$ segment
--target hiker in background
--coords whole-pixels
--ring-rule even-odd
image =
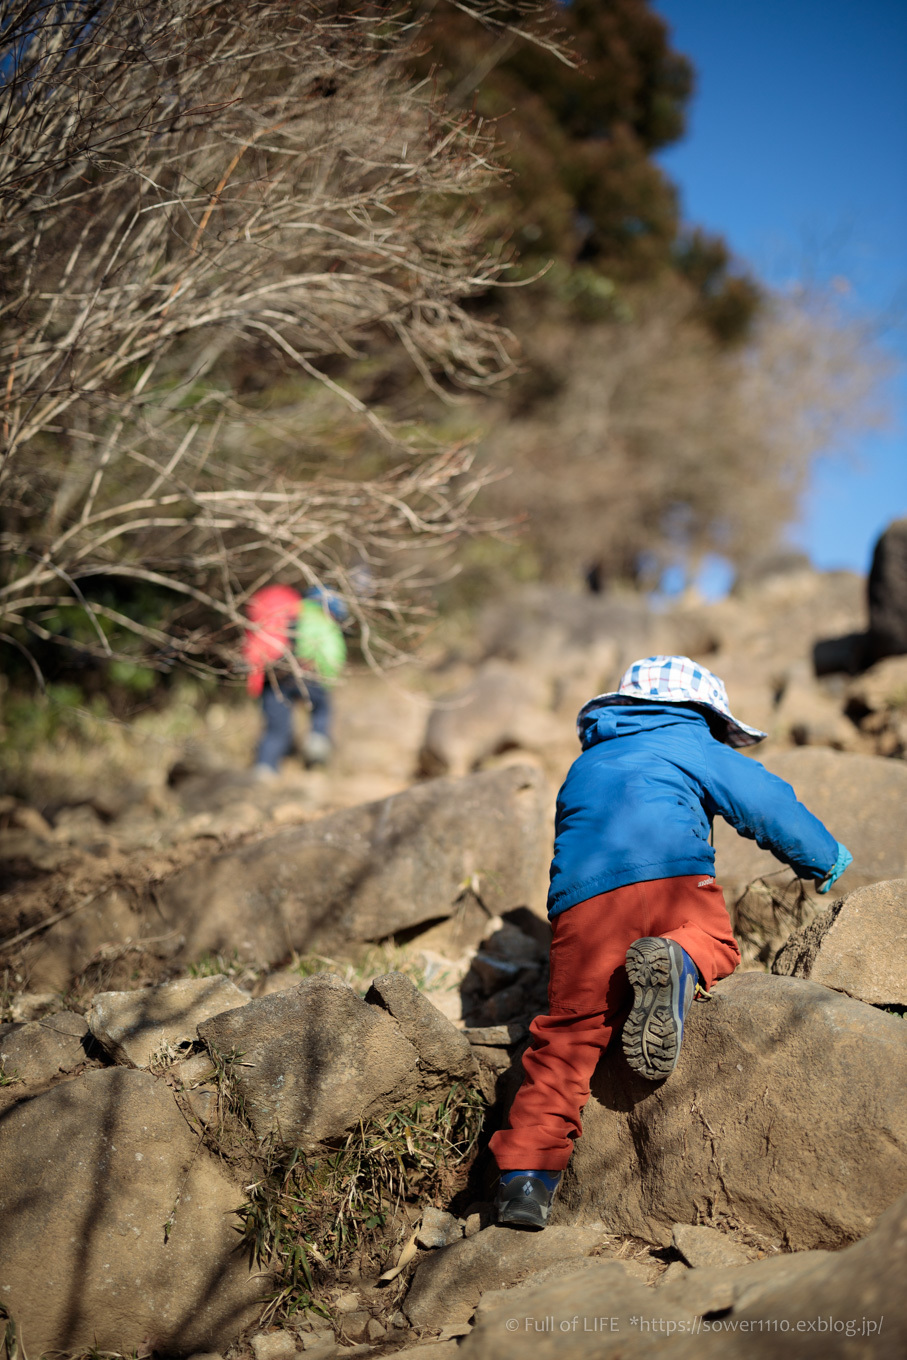
[[[501,1173],[497,1197],[498,1223],[544,1229],[554,1194],[581,1129],[580,1117],[598,1059],[623,1021],[622,1046],[629,1066],[649,1081],[665,1080],[677,1065],[685,1019],[694,994],[707,995],[714,982],[732,973],[741,959],[715,871],[709,831],[716,814],[827,892],[853,857],[797,799],[791,786],[731,748],[753,745],[767,735],[733,718],[723,681],[683,656],[654,656],[631,664],[616,691],[594,697],[579,712],[577,724],[582,749],[558,794],[548,907],[551,924],[549,1012],[531,1023],[532,1045],[523,1056],[524,1080],[511,1108],[508,1128],[497,1131],[489,1142]]]
[[[250,599],[247,609],[250,625],[244,640],[244,658],[249,670],[247,685],[250,694],[261,697],[265,727],[256,754],[255,773],[261,778],[274,778],[281,761],[293,748],[293,704],[303,700],[310,709],[310,727],[301,748],[306,767],[326,765],[332,753],[332,706],[330,689],[342,673],[346,660],[346,645],[341,626],[348,617],[348,610],[340,597],[321,587],[312,587],[303,594],[288,586],[277,585],[263,588]],[[293,656],[303,677],[294,674],[287,657]]]

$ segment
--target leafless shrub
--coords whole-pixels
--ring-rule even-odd
[[[208,0],[28,0],[0,5],[8,80],[0,95],[0,298],[4,453],[0,481],[4,568],[0,583],[0,619],[48,637],[41,615],[65,598],[82,604],[96,625],[96,650],[110,652],[110,626],[131,630],[168,655],[191,662],[211,655],[210,627],[200,625],[196,605],[222,617],[222,655],[229,655],[245,599],[263,581],[288,572],[303,583],[325,578],[352,596],[348,571],[355,561],[371,563],[380,584],[369,604],[356,603],[367,653],[376,617],[404,619],[416,568],[398,554],[414,544],[448,542],[464,529],[477,482],[467,447],[434,448],[416,433],[393,428],[344,384],[337,360],[353,365],[380,336],[405,352],[427,384],[446,398],[458,387],[482,391],[512,370],[506,333],[464,309],[464,299],[498,279],[504,260],[485,252],[473,200],[497,174],[484,128],[464,115],[448,116],[402,66],[414,27],[383,5],[360,7],[310,0],[251,0],[242,6],[214,5]],[[372,451],[369,477],[335,459],[326,476],[307,461],[304,434],[252,410],[231,376],[242,367],[303,376],[330,393],[349,448]],[[155,628],[88,601],[96,577],[149,582],[183,599],[168,625]],[[464,7],[485,23],[520,25],[537,6],[480,3]]]

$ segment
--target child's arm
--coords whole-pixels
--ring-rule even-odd
[[[715,809],[741,835],[750,838],[795,870],[799,877],[827,881],[822,885],[825,891],[844,870],[851,857],[819,820],[798,800],[791,786],[753,759],[745,757],[729,747],[715,743],[709,747],[708,760],[709,777],[708,790]],[[842,861],[841,851],[848,859]]]

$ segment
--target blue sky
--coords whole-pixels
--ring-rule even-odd
[[[885,318],[885,345],[897,355],[902,369],[889,388],[895,425],[891,432],[864,439],[855,464],[834,453],[820,461],[790,538],[821,567],[867,568],[874,539],[890,519],[907,513],[907,0],[653,0],[653,8],[669,23],[674,48],[691,58],[698,77],[685,140],[658,158],[680,189],[685,220],[723,233],[734,251],[765,280],[781,286],[811,268],[822,279],[846,276],[854,308]]]

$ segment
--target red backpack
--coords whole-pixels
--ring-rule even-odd
[[[298,616],[302,601],[301,593],[286,585],[270,585],[256,592],[247,603],[246,610],[249,621],[256,627],[247,629],[243,643],[243,658],[249,670],[247,681],[248,692],[256,698],[262,694],[266,666],[282,657],[289,647],[288,629]]]

